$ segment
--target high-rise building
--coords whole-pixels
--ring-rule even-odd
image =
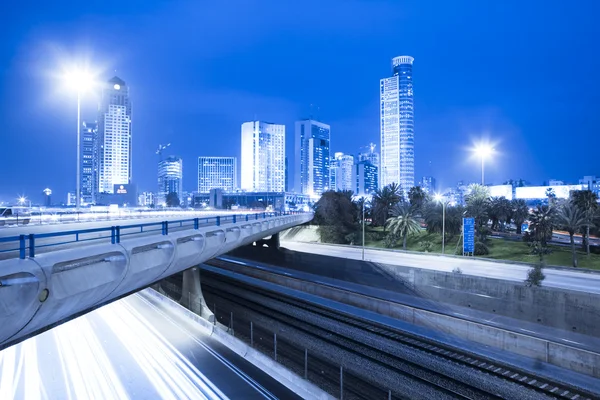
[[[244,122],[241,127],[241,188],[248,191],[283,192],[285,188],[285,126],[276,124],[258,121]]]
[[[157,205],[166,205],[167,197],[170,193],[176,193],[179,200],[181,201],[183,194],[183,187],[182,174],[183,172],[182,161],[181,157],[171,156],[158,162],[158,188],[156,202]]]
[[[332,190],[341,191],[355,191],[355,180],[354,157],[350,155],[346,155],[341,152],[336,152],[331,163],[330,174],[330,186]]]
[[[413,78],[412,73],[413,57],[407,56],[399,56],[392,59],[393,77],[380,79],[380,118],[381,156],[379,174],[379,183],[382,188],[392,183],[397,183],[406,195],[414,183],[414,135]]]
[[[436,190],[436,179],[430,176],[425,176],[424,178],[423,176],[421,183],[421,187],[425,193],[432,195],[433,195]]]
[[[219,188],[226,192],[232,192],[238,188],[237,181],[237,157],[204,157],[202,156],[198,158],[198,193],[209,193],[211,189]]]
[[[378,174],[377,167],[373,165],[370,161],[366,160],[362,160],[355,164],[355,181],[356,183],[355,190],[353,190],[354,194],[362,196],[371,195],[378,189]]]
[[[377,144],[371,143],[368,147],[363,147],[360,149],[361,151],[358,156],[358,161],[368,161],[375,167],[379,168],[380,164],[380,160],[379,153],[375,151],[376,145]]]
[[[295,173],[295,187],[297,192],[310,195],[319,195],[329,189],[330,175],[330,126],[326,124],[310,119],[295,122],[295,155],[297,167]]]
[[[132,143],[131,120],[131,105],[129,97],[129,89],[125,82],[117,77],[112,77],[105,85],[102,91],[102,98],[99,105],[97,150],[98,154],[98,180],[97,189],[98,193],[114,193],[114,185],[123,185],[131,183],[132,173]]]
[[[285,160],[285,181],[284,188],[285,192],[288,192],[289,190],[289,169],[288,158],[286,155]]]
[[[95,195],[97,191],[96,187],[97,161],[98,140],[97,135],[97,123],[83,121],[81,128],[80,152],[81,156],[80,163],[80,197],[83,204],[91,204],[95,202]]]

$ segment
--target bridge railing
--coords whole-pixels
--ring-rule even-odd
[[[85,229],[34,234],[21,234],[17,236],[5,237],[0,237],[0,253],[19,252],[19,258],[24,259],[28,257],[34,258],[36,254],[36,249],[80,242],[106,240],[110,239],[112,244],[119,244],[122,237],[158,232],[162,235],[168,235],[170,228],[180,230],[184,228],[193,229],[209,226],[220,226],[224,224],[242,222],[249,222],[277,216],[303,214],[303,212],[262,212],[251,214],[233,214],[218,216],[204,217],[148,223],[121,225],[116,225],[98,228]],[[57,239],[48,243],[38,242],[44,239]]]

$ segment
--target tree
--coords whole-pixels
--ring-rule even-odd
[[[171,192],[167,194],[166,199],[166,206],[169,207],[177,207],[180,205],[180,201],[176,192]]]
[[[560,207],[557,216],[557,224],[559,225],[569,233],[572,253],[572,259],[573,267],[577,267],[578,265],[575,247],[574,234],[579,231],[582,227],[586,225],[586,220],[583,212],[572,202],[565,202]]]
[[[386,225],[389,227],[391,235],[397,235],[401,237],[403,241],[403,249],[406,250],[406,243],[408,235],[417,234],[420,230],[420,225],[414,216],[414,209],[406,204],[399,204],[391,210],[392,217],[387,220]]]
[[[416,186],[409,189],[408,196],[410,205],[414,208],[417,213],[422,213],[423,207],[427,200],[428,195],[420,186]]]
[[[393,183],[386,186],[382,189],[375,192],[372,199],[372,221],[375,226],[384,226],[385,230],[385,224],[390,214],[391,209],[402,200],[402,192],[400,188],[397,184]]]
[[[512,219],[516,226],[517,234],[522,234],[522,225],[525,221],[529,215],[529,210],[525,201],[521,199],[513,199],[511,202],[512,215]]]
[[[489,201],[490,195],[489,189],[485,186],[478,184],[470,184],[467,189],[468,193],[466,197],[466,203],[470,200],[479,199]]]
[[[352,201],[352,193],[347,191],[343,192],[329,191],[324,193],[314,206],[315,212],[314,222],[318,225],[319,234],[322,242],[335,243],[343,244],[348,242],[348,237],[358,231],[357,214],[356,206]]]
[[[586,251],[588,258],[590,254],[590,246],[589,241],[590,227],[593,226],[594,220],[594,216],[600,207],[598,204],[598,195],[590,190],[583,190],[581,191],[576,191],[572,193],[571,200],[582,212],[585,219],[585,228],[583,241],[583,245]]]
[[[510,221],[512,214],[512,209],[510,201],[504,197],[494,197],[490,199],[488,211],[489,216],[492,221],[492,230],[500,230],[500,224],[504,229],[504,224]]]
[[[548,204],[551,205],[555,205],[556,201],[556,197],[557,199],[555,192],[553,188],[548,188],[545,193],[547,198],[548,198]]]
[[[441,234],[443,225],[442,224],[443,212],[441,204],[434,202],[429,202],[424,206],[423,215],[424,221],[427,227],[427,233],[436,233]],[[458,234],[461,232],[464,209],[462,206],[452,206],[446,205],[445,216],[445,226],[446,240],[453,236]]]
[[[550,252],[547,242],[551,239],[556,215],[555,208],[548,205],[538,205],[536,209],[530,214],[530,234],[528,237],[532,249],[532,253],[539,255],[542,265],[544,260],[544,255]]]

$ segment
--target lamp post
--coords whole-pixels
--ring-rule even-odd
[[[491,146],[484,144],[480,144],[475,147],[475,152],[480,156],[481,160],[481,185],[484,186],[485,184],[484,170],[485,168],[485,159],[492,154],[494,150]]]
[[[363,196],[362,201],[362,259],[364,262],[365,258],[365,199]]]
[[[443,198],[440,194],[436,194],[435,196],[435,200],[442,203],[442,253],[444,256],[445,252],[445,211],[446,203]]]
[[[81,204],[81,97],[83,93],[93,85],[94,80],[92,74],[85,69],[76,68],[67,72],[64,78],[70,86],[76,90],[77,96],[77,155],[76,160],[77,164],[76,173],[76,210],[79,211]]]

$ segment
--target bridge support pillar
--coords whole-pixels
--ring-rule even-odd
[[[279,249],[280,247],[280,237],[279,233],[273,235],[268,239],[262,239],[258,241],[255,242],[257,247],[261,247],[265,244],[270,248],[275,249]]]
[[[202,294],[200,276],[200,271],[196,266],[187,270],[183,271],[182,294],[180,304],[197,314],[206,319],[210,322],[214,322],[214,315],[207,306]]]

